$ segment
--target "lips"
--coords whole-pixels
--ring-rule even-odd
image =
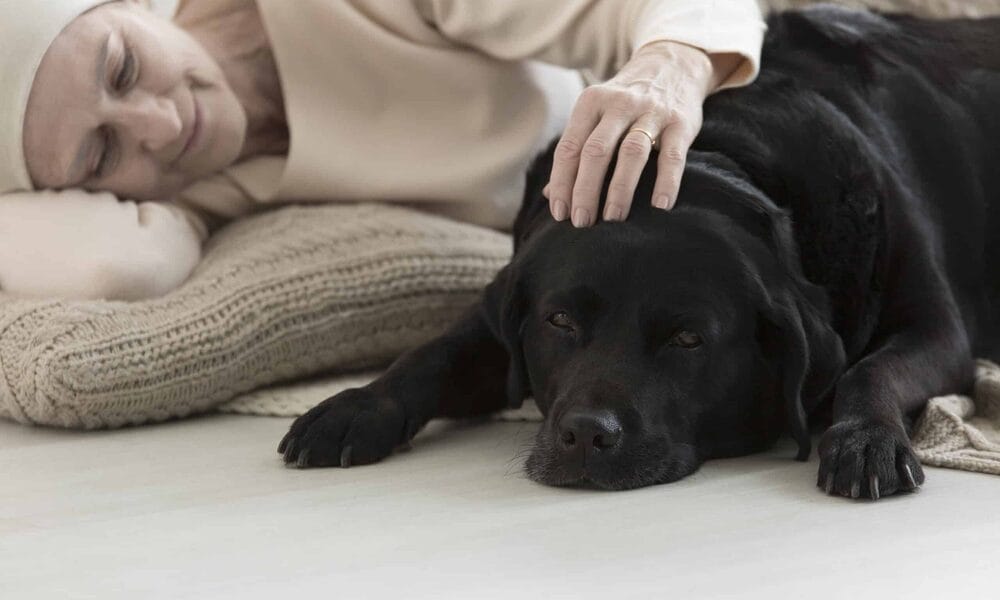
[[[192,121],[188,133],[188,137],[184,146],[174,163],[178,162],[188,155],[188,153],[194,149],[200,139],[203,123],[202,113],[200,105],[196,97],[192,96],[193,110]]]

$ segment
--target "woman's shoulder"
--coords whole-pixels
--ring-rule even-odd
[[[176,5],[172,12],[173,20],[179,25],[183,26],[200,23],[208,20],[223,19],[257,12],[256,0],[153,0],[153,9],[159,8],[158,12],[170,12],[169,4]]]
[[[195,207],[223,220],[231,220],[257,211],[264,205],[280,201],[280,185],[287,161],[287,157],[265,155],[251,158],[231,166],[218,173],[209,176],[193,183],[182,191],[178,198],[186,205]]]

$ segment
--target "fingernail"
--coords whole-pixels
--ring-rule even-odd
[[[553,215],[556,221],[562,221],[566,219],[568,215],[568,207],[564,201],[555,201],[553,208]]]
[[[582,208],[576,208],[573,213],[572,222],[575,227],[580,228],[588,226],[590,219],[589,210]]]
[[[662,209],[668,209],[670,206],[670,201],[668,196],[664,195],[660,195],[654,199],[653,203],[654,207]]]
[[[617,206],[608,206],[605,211],[604,219],[607,221],[619,221],[623,220],[623,212],[621,208]]]

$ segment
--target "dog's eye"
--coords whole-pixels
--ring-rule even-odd
[[[702,339],[697,333],[686,330],[680,330],[673,335],[669,341],[668,344],[672,346],[676,346],[688,349],[694,348],[700,346],[702,343]]]
[[[563,311],[559,311],[548,316],[547,321],[550,325],[563,330],[571,331],[575,329],[575,323],[567,313]]]

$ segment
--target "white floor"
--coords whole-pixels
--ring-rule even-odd
[[[679,483],[623,493],[554,489],[532,483],[520,473],[518,452],[531,437],[536,424],[498,423],[460,426],[440,423],[417,439],[413,450],[374,467],[301,471],[283,468],[274,449],[290,420],[232,416],[211,417],[113,432],[77,433],[0,424],[0,596],[5,600],[60,598],[319,598],[756,598],[1000,598],[1000,478],[931,468],[925,488],[909,496],[860,503],[823,496],[813,485],[816,465],[792,462],[790,446],[762,456],[709,463],[697,474]]]

